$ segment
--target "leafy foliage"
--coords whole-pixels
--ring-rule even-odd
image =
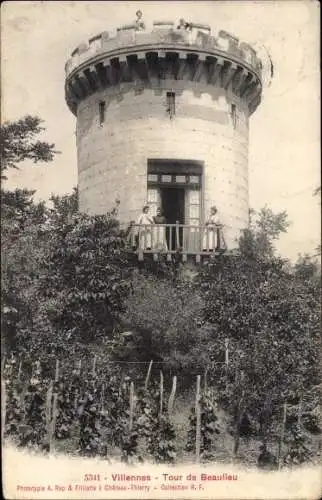
[[[55,233],[51,241],[50,254],[47,261],[47,273],[40,286],[40,292],[47,302],[47,312],[54,326],[69,337],[77,331],[77,337],[85,341],[90,341],[100,339],[112,334],[113,330],[117,324],[119,315],[124,309],[124,299],[130,290],[130,268],[117,221],[111,215],[97,216],[77,215],[72,223],[64,225]]]
[[[6,433],[21,438],[21,443],[46,447],[44,407],[49,374],[45,375],[45,365],[51,366],[57,356],[75,356],[80,346],[88,354],[92,345],[97,344],[108,360],[160,362],[166,376],[174,372],[190,383],[192,376],[208,370],[209,385],[214,388],[219,404],[230,417],[230,432],[234,434],[236,454],[239,437],[259,436],[265,446],[270,438],[275,439],[281,420],[282,403],[297,405],[303,400],[302,426],[314,434],[322,432],[318,413],[320,332],[320,266],[318,260],[309,255],[300,256],[294,266],[276,254],[274,243],[289,226],[286,212],[275,214],[266,206],[258,213],[252,212],[250,228],[241,237],[239,256],[220,255],[199,268],[194,278],[183,271],[177,261],[172,264],[149,262],[139,267],[128,251],[125,235],[119,227],[116,208],[104,215],[94,216],[79,213],[77,188],[69,195],[51,197],[51,206],[33,201],[34,192],[24,189],[2,190],[2,325],[7,353],[17,352],[31,365],[38,358],[42,364],[42,378],[35,376],[31,384],[7,382],[8,404]],[[82,454],[107,455],[107,445],[118,446],[125,462],[139,460],[139,441],[143,435],[148,440],[148,450],[157,462],[172,463],[175,459],[174,430],[167,415],[158,416],[158,393],[145,394],[141,401],[144,418],[136,412],[131,429],[128,424],[129,381],[122,382],[107,369],[103,376],[111,380],[104,386],[98,375],[71,373],[55,385],[58,403],[55,436],[59,441],[73,436],[73,421],[78,419],[80,428],[79,446]],[[43,130],[40,118],[26,117],[11,124],[3,124],[1,138],[2,174],[28,160],[35,163],[51,161],[55,154],[54,145],[36,139]],[[202,403],[202,450],[205,455],[211,451],[211,443],[216,432],[216,413],[205,398]],[[293,463],[307,457],[293,435],[293,447],[288,460]],[[130,338],[121,334],[124,328],[131,332]],[[191,415],[191,441],[195,423]]]
[[[284,211],[276,214],[269,208],[265,205],[257,214],[254,210],[250,210],[250,219],[249,228],[245,230],[240,242],[240,249],[244,258],[250,258],[255,261],[260,261],[274,258],[275,252],[274,242],[279,238],[280,234],[286,232],[290,224],[287,218],[287,213]]]
[[[194,365],[194,370],[202,363],[201,352],[199,348],[200,335],[198,331],[200,326],[198,320],[202,302],[191,283],[187,280],[178,278],[176,281],[161,279],[149,274],[135,274],[132,280],[132,292],[128,297],[125,303],[125,312],[123,316],[123,322],[131,327],[135,331],[136,359],[163,361],[168,369],[178,370],[188,373]]]
[[[286,440],[288,444],[288,450],[284,459],[285,465],[290,466],[298,465],[309,462],[312,457],[312,453],[305,443],[305,438],[303,433],[299,427],[294,424],[291,428]]]
[[[175,433],[174,428],[169,419],[167,415],[161,415],[158,421],[155,417],[151,430],[151,433],[149,441],[149,445],[148,449],[151,455],[153,456],[156,463],[164,463],[171,464],[175,463],[176,455],[175,437]]]
[[[17,168],[20,163],[26,160],[30,160],[34,163],[52,161],[57,153],[55,150],[55,145],[44,141],[36,140],[36,137],[45,130],[42,126],[43,121],[39,117],[28,115],[14,122],[5,122],[1,127],[0,153],[1,155],[1,178],[6,180],[5,171],[10,168]]]
[[[160,413],[160,391],[154,387],[148,390],[144,390],[139,393],[137,404],[137,410],[140,414],[137,423],[140,434],[146,438],[147,442],[147,451],[156,463],[162,463],[173,464],[176,458],[175,431],[173,426],[167,413]]]
[[[200,429],[201,438],[200,445],[200,454],[202,460],[206,461],[214,459],[214,453],[213,442],[214,436],[219,434],[220,430],[218,424],[218,419],[216,413],[215,406],[210,393],[206,391],[201,397],[199,402],[201,422]],[[189,426],[188,437],[186,447],[187,451],[192,451],[195,449],[196,441],[196,437],[197,415],[196,417],[195,407],[193,407],[189,418],[190,428]]]
[[[204,298],[203,319],[212,327],[213,339],[207,346],[212,355],[216,384],[221,402],[234,417],[240,432],[241,419],[247,415],[257,423],[264,444],[276,425],[280,409],[284,401],[299,401],[302,394],[311,390],[310,399],[316,398],[316,386],[319,380],[319,363],[320,285],[317,266],[308,258],[297,263],[294,269],[272,252],[271,242],[284,227],[284,215],[274,221],[271,215],[263,212],[264,221],[258,224],[258,234],[244,235],[241,244],[241,255],[234,258],[222,256],[202,269],[198,279],[198,285]],[[222,362],[225,342],[228,342],[230,352],[229,365],[222,377],[215,368]],[[234,405],[234,401],[241,401],[240,405]],[[218,344],[222,346],[218,351]]]
[[[2,245],[2,276],[3,304],[2,327],[6,334],[6,347],[11,347],[16,339],[18,330],[24,317],[29,317],[30,309],[26,295],[31,287],[26,284],[34,278],[35,269],[34,265],[39,256],[39,243],[37,239],[40,226],[45,222],[47,210],[43,202],[35,203],[33,199],[35,192],[25,189],[8,190],[1,186],[1,213],[2,223],[1,227]],[[1,127],[0,147],[1,161],[1,179],[5,181],[7,169],[18,168],[21,163],[28,160],[34,163],[52,161],[56,153],[54,145],[37,139],[38,135],[43,132],[42,121],[39,117],[27,116],[15,122],[5,122]],[[27,263],[27,255],[31,262],[30,268]]]

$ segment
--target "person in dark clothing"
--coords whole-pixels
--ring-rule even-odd
[[[153,223],[154,221],[155,226],[153,229],[153,247],[158,250],[161,251],[167,251],[166,230],[165,226],[166,222],[166,220],[164,216],[160,207],[158,207],[157,210],[156,214],[153,218]]]
[[[191,23],[187,23],[185,20],[181,18],[179,22],[179,26],[178,24],[177,29],[179,29],[190,30],[190,32],[192,28],[192,24]]]
[[[258,466],[260,469],[269,470],[276,470],[278,467],[277,459],[272,453],[267,450],[267,445],[263,443],[260,448],[261,453],[260,454],[258,458]]]

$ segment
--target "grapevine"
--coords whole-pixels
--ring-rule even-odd
[[[205,393],[200,397],[201,427],[201,432],[200,455],[204,461],[213,459],[212,447],[214,435],[221,433],[218,426],[216,412],[209,393]],[[190,425],[186,447],[186,451],[193,451],[195,447],[196,435],[196,426],[197,420],[194,406],[191,410],[189,420]]]
[[[305,444],[305,437],[298,424],[293,424],[290,429],[290,435],[287,437],[286,442],[288,445],[288,450],[284,459],[284,465],[289,466],[299,465],[305,463],[310,462],[312,457],[312,453]]]
[[[156,463],[174,463],[176,457],[175,438],[175,432],[167,414],[159,414],[158,401],[159,403],[160,394],[158,390],[152,389],[150,392],[144,391],[141,397],[141,410],[143,414],[140,418],[138,422],[140,426],[140,434],[146,437],[148,445],[147,446],[147,450]]]

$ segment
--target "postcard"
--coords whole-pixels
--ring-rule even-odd
[[[1,360],[2,464],[3,497],[9,499],[315,499],[321,496],[321,325],[320,140],[319,3],[315,1],[125,1],[9,1],[2,4],[2,122],[1,126],[2,354]]]

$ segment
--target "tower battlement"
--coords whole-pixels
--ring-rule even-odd
[[[171,21],[154,21],[151,32],[144,29],[144,24],[139,22],[119,27],[114,34],[107,32],[101,33],[78,46],[72,53],[65,66],[66,78],[66,101],[72,112],[76,113],[78,104],[83,98],[104,87],[114,87],[118,95],[131,83],[140,88],[146,82],[153,88],[159,87],[160,79],[187,80],[228,88],[245,102],[249,110],[249,114],[253,113],[260,102],[262,89],[262,64],[255,51],[250,45],[241,41],[229,33],[222,30],[213,35],[209,26],[195,23],[185,23],[182,19],[179,25]]]

